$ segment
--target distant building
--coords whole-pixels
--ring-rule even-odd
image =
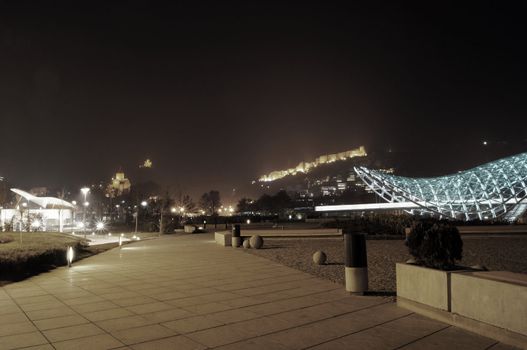
[[[124,172],[120,171],[115,174],[115,175],[112,179],[111,183],[107,187],[106,192],[107,196],[112,198],[120,196],[129,193],[131,188],[131,183],[129,179],[125,177]]]

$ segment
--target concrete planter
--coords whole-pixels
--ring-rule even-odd
[[[494,271],[490,272],[469,272],[452,275],[451,285],[452,297],[452,312],[462,316],[521,334],[527,337],[527,275],[503,271]]]
[[[396,263],[396,275],[397,297],[427,305],[441,310],[450,311],[451,307],[451,300],[450,285],[451,271],[444,271],[420,266],[411,264],[401,263]]]

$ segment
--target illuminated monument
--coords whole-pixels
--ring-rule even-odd
[[[413,214],[460,220],[483,220],[500,219],[508,221],[514,221],[527,211],[527,153],[523,153],[491,162],[471,169],[447,176],[428,178],[411,178],[392,175],[362,167],[355,168],[356,172],[369,188],[388,203],[368,204],[325,206],[316,207],[316,211],[356,211],[401,209]]]
[[[300,162],[296,167],[283,170],[278,170],[262,176],[257,180],[260,182],[271,182],[285,177],[291,175],[295,175],[299,173],[307,173],[320,165],[332,163],[338,161],[346,160],[357,157],[363,157],[367,156],[367,154],[364,146],[357,147],[358,148],[338,153],[324,155],[317,157],[314,161],[310,162]]]

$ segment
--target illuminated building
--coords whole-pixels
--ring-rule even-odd
[[[152,162],[150,159],[146,159],[143,164],[138,167],[141,168],[152,168],[153,163]]]
[[[109,197],[113,197],[120,196],[124,194],[129,193],[131,188],[131,183],[127,177],[126,179],[124,172],[121,171],[116,173],[115,177],[112,178],[112,182],[108,186],[106,192]]]
[[[271,182],[285,177],[291,175],[295,175],[299,173],[307,173],[318,166],[324,164],[333,163],[333,162],[345,160],[357,157],[363,157],[367,156],[367,154],[364,146],[359,146],[361,147],[355,149],[343,152],[332,154],[324,155],[317,157],[314,161],[310,162],[303,162],[299,163],[296,167],[288,169],[275,171],[269,173],[269,174],[261,176],[258,181],[263,182]]]
[[[19,196],[19,200],[15,209],[0,209],[0,226],[4,231],[8,224],[17,222],[19,227],[12,227],[13,231],[15,229],[21,230],[23,223],[28,221],[31,215],[34,217],[38,216],[42,219],[37,220],[32,218],[32,230],[41,229],[45,230],[56,229],[62,233],[65,224],[72,224],[72,220],[74,205],[64,200],[53,197],[37,197],[25,191],[17,189],[10,189]],[[23,198],[26,202],[21,202]]]
[[[316,211],[352,211],[384,209],[403,209],[412,214],[459,220],[482,220],[501,219],[507,221],[514,221],[527,211],[527,153],[521,154],[498,160],[458,173],[441,177],[423,178],[413,178],[397,176],[363,167],[356,167],[355,171],[368,187],[388,203],[364,204],[341,206],[327,206],[317,207]]]

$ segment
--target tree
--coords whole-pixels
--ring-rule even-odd
[[[280,190],[272,199],[272,208],[275,213],[279,213],[280,214],[284,213],[286,209],[290,208],[292,204],[292,201],[290,197],[285,190]]]
[[[250,199],[246,198],[242,198],[238,201],[237,208],[237,212],[240,213],[252,211],[254,210],[253,201]]]
[[[221,206],[220,194],[219,191],[213,190],[203,194],[201,197],[199,202],[200,206],[205,212],[210,213],[210,215],[214,215],[219,207]]]
[[[164,195],[161,199],[161,200],[159,204],[159,212],[160,216],[159,223],[159,233],[161,234],[165,232],[165,228],[164,215],[170,208],[174,202],[170,195],[168,190],[166,190]]]

